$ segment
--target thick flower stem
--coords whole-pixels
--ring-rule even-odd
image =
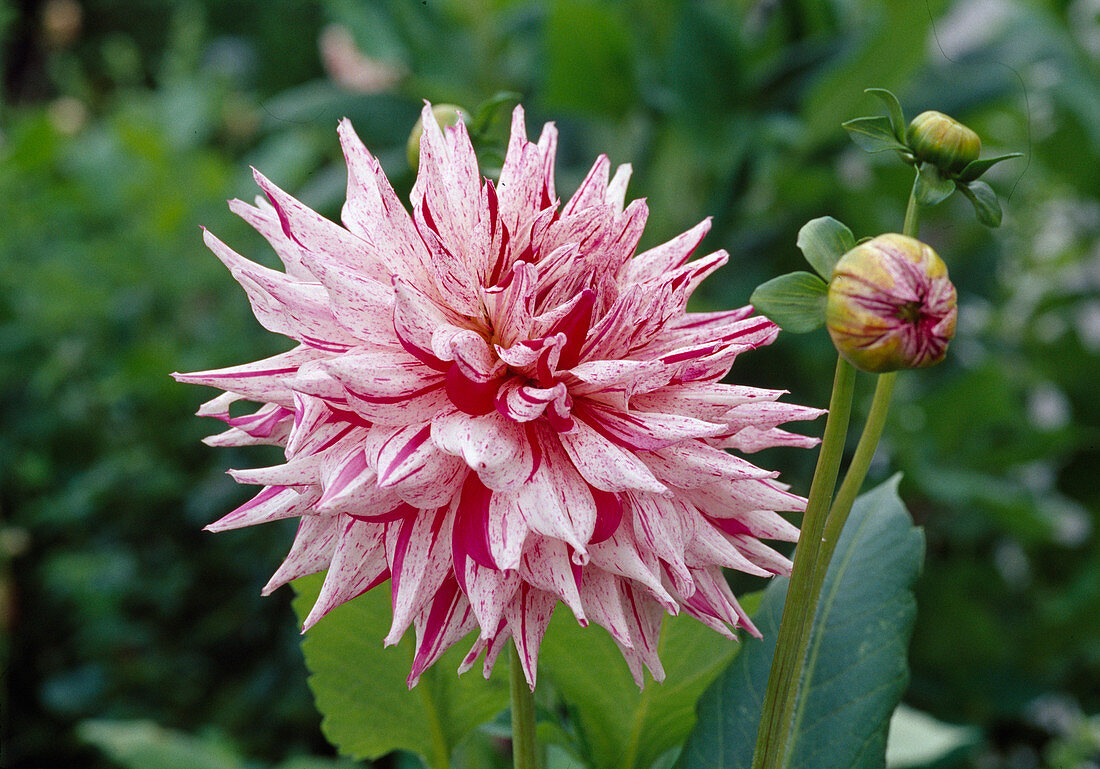
[[[861,488],[883,431],[897,373],[897,371],[879,375],[871,408],[854,455],[827,518],[814,580],[813,595],[819,596],[830,561],[853,504]]]
[[[838,358],[827,422],[803,521],[802,534],[798,545],[764,701],[762,717],[754,755],[753,769],[775,769],[787,763],[791,721],[816,601],[812,592],[815,568],[826,517],[842,458],[850,413],[856,370],[842,358]]]
[[[510,661],[510,684],[513,758],[514,769],[540,769],[540,763],[536,735],[536,727],[534,697],[525,677],[517,649],[513,642]]]
[[[896,378],[898,372],[889,372],[878,377],[873,401],[854,455],[826,520],[823,542],[816,568],[812,595],[819,596],[831,558],[852,507],[864,481],[883,431]],[[919,227],[919,207],[916,197],[916,183],[914,183],[907,206],[902,234],[916,238]]]

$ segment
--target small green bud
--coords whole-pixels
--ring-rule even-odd
[[[906,137],[909,147],[918,160],[935,165],[946,174],[956,175],[971,162],[978,159],[981,151],[981,139],[974,131],[950,117],[937,111],[926,111],[914,118],[908,126]]]
[[[431,111],[441,128],[467,122],[469,118],[468,112],[459,106],[451,104],[439,104],[431,106]],[[416,122],[409,136],[406,149],[409,166],[414,170],[418,168],[420,148],[420,142],[423,132],[423,116]]]
[[[858,245],[849,251],[837,262],[828,290],[825,313],[827,330],[840,354],[859,369],[877,373],[909,368],[922,368],[937,364],[945,357],[948,344],[954,336],[957,316],[956,291],[948,277],[946,265],[930,247],[913,238],[898,234],[884,234]]]

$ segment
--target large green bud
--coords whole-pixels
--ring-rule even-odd
[[[908,126],[906,137],[910,149],[918,160],[935,165],[946,175],[956,175],[971,162],[978,159],[981,151],[981,141],[977,133],[950,117],[937,111],[926,111],[914,118]]]
[[[858,245],[842,256],[835,266],[826,301],[826,327],[838,351],[857,368],[875,373],[932,366],[944,359],[949,341],[954,337],[957,316],[956,291],[948,277],[946,265],[930,247],[913,238],[898,234],[884,234]]]

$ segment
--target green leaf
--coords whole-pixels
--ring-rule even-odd
[[[798,233],[797,245],[806,259],[819,275],[827,281],[831,280],[834,267],[840,257],[855,246],[855,239],[850,229],[837,220],[827,216],[814,219],[805,224]]]
[[[974,744],[981,738],[980,730],[973,727],[959,726],[941,722],[924,713],[899,703],[891,719],[886,753],[888,766],[892,769],[901,769],[905,767],[923,767],[943,759],[951,753]]]
[[[964,185],[959,185],[959,189],[973,204],[978,221],[987,227],[994,228],[999,227],[1002,221],[1002,211],[994,191],[987,183],[980,181],[974,181]]]
[[[667,677],[661,684],[648,680],[644,689],[638,689],[615,643],[605,631],[597,627],[580,628],[568,612],[556,612],[540,650],[540,675],[545,676],[563,696],[577,719],[584,754],[591,769],[647,769],[664,753],[682,743],[694,722],[694,708],[698,697],[737,653],[739,646],[685,615],[664,618],[658,649]],[[747,611],[757,604],[758,593],[740,598]]]
[[[108,720],[88,720],[78,724],[77,733],[81,739],[96,746],[117,763],[129,769],[245,769],[246,762],[226,741],[211,737],[202,738],[162,727],[149,720],[116,721]]]
[[[432,767],[448,767],[454,746],[469,732],[492,718],[508,704],[508,686],[502,664],[488,682],[474,670],[460,677],[455,673],[469,645],[460,642],[423,674],[417,686],[410,691],[405,684],[415,649],[410,632],[396,647],[382,648],[391,620],[389,582],[351,601],[336,608],[307,633],[301,645],[310,674],[309,684],[323,718],[321,728],[326,737],[343,754],[357,759],[376,758],[398,749],[418,753]],[[295,580],[294,611],[304,620],[321,589],[322,574]]]
[[[907,126],[902,108],[896,96],[890,90],[875,88],[867,88],[864,93],[872,94],[881,100],[886,106],[889,112],[889,117],[895,138],[904,145],[906,141],[905,135]]]
[[[1023,153],[1017,152],[990,158],[975,160],[971,162],[961,170],[958,176],[959,181],[965,183],[974,181],[996,164],[1003,161],[1019,157],[1023,157]]]
[[[755,308],[786,331],[794,333],[806,333],[823,325],[825,321],[825,305],[828,288],[827,283],[815,274],[799,271],[779,276],[758,286],[751,296],[750,301]]]
[[[936,166],[929,163],[923,163],[918,167],[915,183],[915,193],[918,204],[923,207],[934,206],[949,197],[956,187],[954,180],[945,177]]]
[[[853,119],[843,123],[842,127],[847,130],[852,141],[867,152],[873,153],[891,150],[905,151],[909,149],[895,137],[890,119],[884,116],[874,116]]]
[[[898,475],[857,499],[829,567],[811,636],[803,678],[806,683],[795,704],[789,769],[820,769],[827,766],[848,769],[882,769],[889,719],[908,683],[907,647],[917,610],[912,588],[922,565],[924,541],[921,531],[914,526],[897,493]],[[754,620],[765,638],[746,641],[742,652],[700,699],[697,726],[686,743],[677,769],[748,769],[751,765],[763,695],[773,656],[787,580],[777,577],[765,592],[763,603]]]

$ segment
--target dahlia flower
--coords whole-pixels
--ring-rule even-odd
[[[205,241],[245,290],[260,324],[299,343],[292,350],[254,363],[175,377],[226,390],[198,411],[225,421],[230,429],[206,440],[211,445],[275,444],[286,448],[284,465],[229,472],[239,482],[263,487],[253,499],[206,528],[219,531],[290,517],[301,519],[291,552],[263,590],[265,594],[302,575],[328,570],[306,629],[335,607],[388,581],[394,616],[385,644],[394,644],[414,625],[416,646],[409,686],[451,645],[478,629],[462,671],[484,656],[485,676],[510,637],[534,688],[538,647],[558,601],[567,605],[579,623],[606,627],[640,685],[644,667],[664,678],[656,650],[663,614],[685,612],[730,638],[737,627],[758,633],[726,584],[722,566],[761,576],[787,573],[791,563],[760,539],[795,541],[799,531],[775,511],[802,511],[805,501],[774,479],[778,476],[726,451],[816,444],[777,426],[823,412],[777,402],[782,392],[719,383],[739,353],[773,341],[778,327],[748,308],[688,314],[687,299],[704,278],[728,260],[723,251],[687,262],[710,227],[707,220],[668,242],[634,255],[648,212],[643,199],[623,206],[630,166],[621,166],[609,181],[609,160],[602,155],[564,207],[553,185],[556,129],[548,123],[537,143],[528,142],[522,108],[514,110],[506,157],[497,183],[482,178],[464,125],[441,130],[426,105],[418,174],[409,215],[347,119],[338,128],[349,172],[342,227],[317,214],[255,172],[267,200],[229,205],[268,240],[286,267],[282,273],[244,259],[207,231]],[[248,416],[231,416],[229,405],[241,399],[261,404]]]

